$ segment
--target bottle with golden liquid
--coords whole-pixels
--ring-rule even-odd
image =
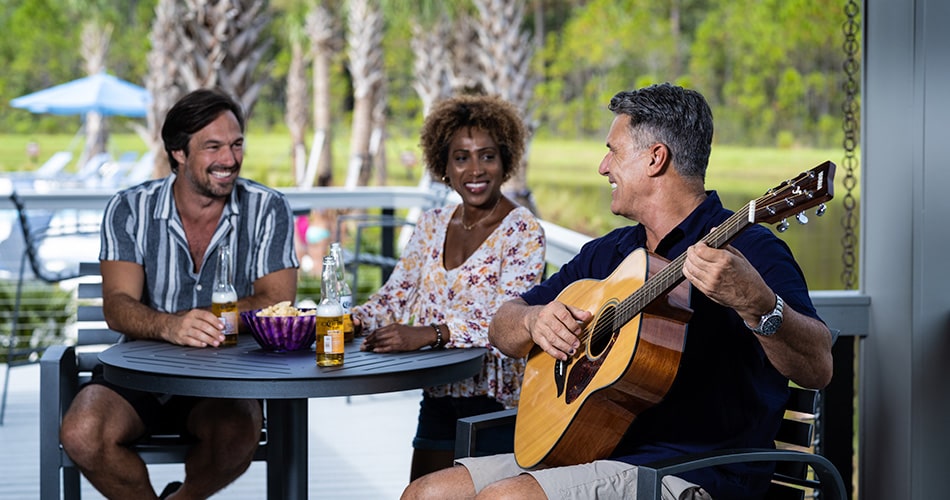
[[[316,361],[318,366],[324,367],[341,366],[344,362],[343,309],[338,299],[338,292],[335,267],[335,259],[328,254],[323,261],[321,285],[322,298],[316,309]]]
[[[342,249],[339,242],[332,242],[330,249],[330,255],[334,258],[336,266],[336,275],[338,290],[338,298],[343,309],[344,335],[344,342],[349,344],[354,338],[354,327],[351,314],[351,310],[353,299],[353,295],[351,290],[346,281]]]
[[[225,326],[224,330],[225,340],[220,346],[225,347],[237,346],[238,340],[238,312],[236,291],[232,283],[231,272],[232,266],[230,249],[227,245],[219,248],[217,259],[217,265],[212,292],[212,312]]]

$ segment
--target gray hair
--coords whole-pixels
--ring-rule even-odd
[[[698,92],[667,83],[662,83],[632,91],[620,91],[611,100],[607,108],[617,115],[630,115],[630,132],[639,147],[646,147],[655,142],[663,143],[670,151],[673,163],[678,172],[685,177],[699,177],[704,180],[711,148],[713,129],[712,113],[704,97]]]

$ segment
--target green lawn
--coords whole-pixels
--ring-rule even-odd
[[[630,222],[609,212],[610,186],[596,171],[606,149],[602,139],[576,140],[537,138],[531,144],[529,162],[529,183],[541,217],[593,237]],[[826,160],[841,163],[843,152],[839,150],[746,148],[731,146],[714,146],[707,175],[707,188],[719,190],[727,207],[737,209],[776,185]],[[845,192],[842,183],[845,171],[838,169],[835,185],[836,199],[829,204],[829,215],[800,229],[795,226],[782,236],[795,251],[813,288],[839,288],[837,277],[840,273],[840,221],[843,212],[840,201]],[[283,187],[292,185],[289,142],[285,134],[257,134],[249,133],[243,175],[273,186]],[[37,141],[41,148],[40,163],[54,152],[82,142],[69,135],[34,136],[18,135],[0,135],[0,172],[35,169],[26,159],[26,146],[29,141]],[[418,180],[422,166],[417,164],[410,173],[400,163],[399,154],[411,149],[420,157],[417,138],[390,138],[387,144],[390,185],[414,185]],[[144,152],[145,146],[135,134],[126,133],[112,135],[110,147],[115,157],[126,151]],[[338,137],[334,147],[334,172],[339,183],[344,178],[348,148],[345,137]],[[74,157],[81,152],[74,147]]]

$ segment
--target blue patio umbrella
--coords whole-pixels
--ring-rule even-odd
[[[85,114],[91,112],[95,112],[105,115],[117,115],[133,117],[146,117],[150,96],[146,89],[105,73],[99,73],[94,75],[75,80],[13,99],[10,103],[13,107],[26,109],[34,113],[45,113],[63,115]]]

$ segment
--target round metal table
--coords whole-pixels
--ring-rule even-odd
[[[267,399],[268,459],[268,499],[303,499],[307,497],[308,467],[308,441],[305,437],[308,431],[308,398],[369,394],[399,391],[449,383],[473,376],[480,371],[485,348],[466,349],[422,350],[403,353],[381,354],[358,351],[362,340],[358,339],[346,346],[343,367],[322,368],[316,365],[314,351],[274,352],[261,350],[250,335],[242,334],[238,346],[226,348],[190,348],[157,341],[133,341],[116,344],[99,354],[106,379],[113,383],[135,389],[153,392],[206,397]]]

